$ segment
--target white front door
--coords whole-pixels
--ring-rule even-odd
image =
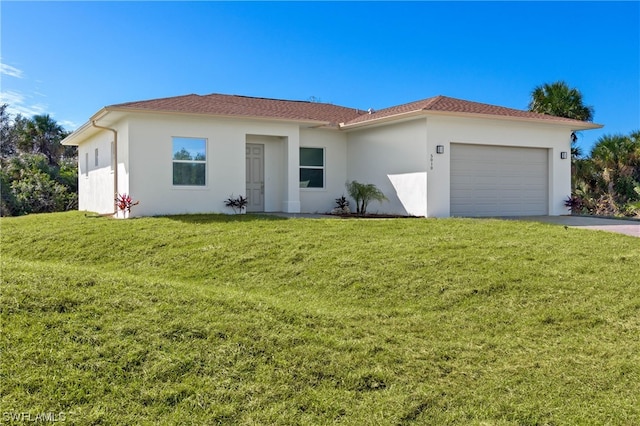
[[[247,212],[260,212],[264,211],[264,144],[246,144],[246,196],[248,201],[247,208]]]

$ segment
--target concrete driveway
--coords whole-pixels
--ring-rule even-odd
[[[576,216],[525,216],[527,217],[509,218],[513,219],[542,222],[561,225],[578,228],[597,230],[619,233],[640,238],[640,221],[608,219],[592,217]]]

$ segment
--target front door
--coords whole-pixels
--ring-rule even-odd
[[[248,201],[247,208],[247,212],[260,212],[264,211],[264,144],[246,144],[246,196]]]

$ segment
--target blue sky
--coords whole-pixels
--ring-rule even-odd
[[[640,2],[273,2],[1,2],[1,100],[25,115],[48,113],[71,131],[104,106],[117,103],[193,93],[219,93],[301,100],[313,99],[361,109],[379,109],[437,95],[443,95],[526,110],[534,86],[562,79],[583,93],[585,103],[595,108],[595,122],[605,124],[605,129],[583,132],[579,143],[587,151],[602,134],[627,133],[640,128]]]

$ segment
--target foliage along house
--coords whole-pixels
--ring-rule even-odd
[[[370,212],[433,217],[477,216],[559,215],[567,213],[564,201],[571,191],[571,132],[599,128],[597,124],[439,96],[376,111],[365,111],[330,104],[215,94],[191,95],[119,104],[105,107],[63,141],[63,145],[77,145],[79,164],[79,209],[106,214],[115,212],[114,194],[128,193],[140,203],[132,211],[132,216],[217,212],[231,213],[223,202],[231,196],[244,195],[249,199],[248,212],[327,212],[333,208],[335,199],[345,193],[345,182],[353,180],[375,184],[390,201],[370,204]]]

